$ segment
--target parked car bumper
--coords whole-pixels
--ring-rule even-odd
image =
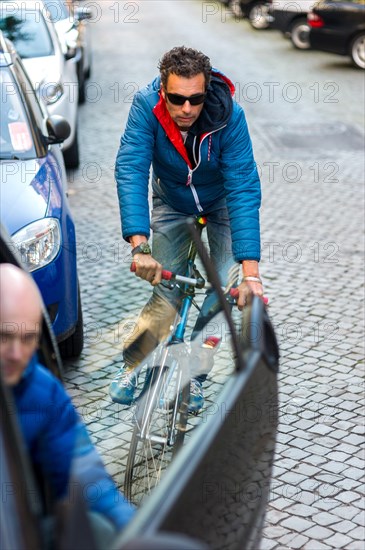
[[[342,55],[348,55],[348,37],[334,29],[318,29],[312,28],[310,32],[309,38],[312,49],[319,50]]]
[[[293,12],[289,12],[285,10],[272,9],[272,6],[269,10],[269,14],[271,17],[270,24],[271,28],[278,30],[284,33],[289,32],[290,24],[293,19]]]

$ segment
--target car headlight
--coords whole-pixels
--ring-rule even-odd
[[[61,233],[59,221],[54,218],[45,218],[34,222],[23,228],[12,236],[13,241],[17,247],[21,257],[22,262],[30,272],[34,271],[45,266],[54,260],[60,250],[61,244]]]
[[[59,83],[48,83],[43,85],[41,89],[41,94],[43,99],[48,106],[55,103],[61,98],[64,93],[64,89],[62,83],[58,82]]]

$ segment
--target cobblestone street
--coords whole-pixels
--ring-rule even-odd
[[[123,341],[131,332],[138,312],[150,294],[151,286],[130,274],[130,248],[121,238],[119,212],[114,176],[114,161],[134,92],[155,77],[158,60],[166,49],[183,43],[203,50],[236,84],[236,97],[245,108],[263,188],[261,273],[270,302],[269,311],[279,342],[281,354],[279,382],[280,420],[273,479],[261,550],[296,549],[317,550],[337,549],[362,550],[365,542],[364,485],[364,238],[364,155],[363,150],[364,84],[362,72],[352,68],[347,59],[316,52],[297,52],[277,32],[252,30],[246,21],[235,21],[218,2],[208,3],[219,10],[213,15],[201,1],[91,2],[96,21],[91,21],[94,47],[93,72],[87,86],[87,100],[80,110],[81,169],[69,173],[69,196],[77,231],[77,250],[86,339],[81,359],[65,365],[65,382],[111,474],[122,485],[131,430],[130,412],[111,402],[107,388],[120,363]]]

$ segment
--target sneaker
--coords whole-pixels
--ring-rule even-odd
[[[188,411],[191,413],[197,414],[202,408],[204,404],[204,398],[202,386],[201,382],[195,379],[192,379],[190,385],[190,398],[189,402]]]
[[[117,403],[125,405],[130,405],[133,401],[134,397],[134,393],[137,386],[137,376],[133,369],[123,366],[119,371],[116,376],[111,383],[109,389],[109,394],[112,400]]]

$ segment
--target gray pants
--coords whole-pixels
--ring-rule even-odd
[[[135,367],[168,335],[181,300],[181,294],[178,288],[170,289],[165,282],[154,287],[153,294],[142,310],[138,318],[136,327],[132,335],[125,344],[123,352],[124,360],[127,366]],[[152,222],[153,235],[152,250],[153,257],[166,269],[185,276],[187,266],[187,256],[191,238],[184,221],[191,217],[174,210],[159,198],[155,197],[153,201]],[[208,221],[207,226],[207,234],[210,256],[219,275],[223,286],[227,282],[229,270],[234,264],[232,253],[231,234],[228,212],[224,200],[217,204],[214,211],[205,215]],[[192,340],[201,329],[204,317],[209,306],[209,296],[207,295],[192,334]]]

